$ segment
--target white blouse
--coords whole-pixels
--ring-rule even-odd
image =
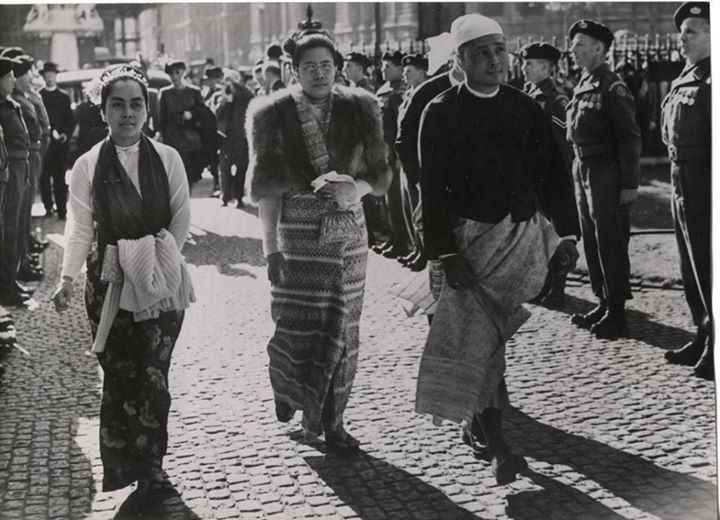
[[[92,210],[92,183],[100,149],[104,141],[102,141],[77,160],[71,172],[69,191],[68,217],[65,234],[67,238],[61,274],[75,280],[91,250],[94,234],[94,226]],[[150,140],[158,153],[168,175],[170,198],[171,221],[168,230],[174,237],[180,251],[187,239],[190,223],[190,210],[189,189],[185,169],[179,154],[176,150],[167,145]],[[119,160],[133,184],[140,194],[138,166],[139,158],[139,142],[129,147],[115,146]]]

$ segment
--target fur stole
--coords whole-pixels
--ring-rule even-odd
[[[304,142],[291,89],[301,88],[297,85],[279,91],[271,95],[254,98],[248,107],[246,127],[250,151],[249,173],[251,198],[256,201],[266,196],[280,196],[287,192],[297,190],[311,190],[310,183],[315,177]],[[338,172],[368,182],[373,188],[372,195],[383,195],[388,189],[392,175],[386,160],[386,146],[383,139],[379,106],[375,97],[362,89],[335,85],[332,110],[326,146],[330,157],[330,167]]]

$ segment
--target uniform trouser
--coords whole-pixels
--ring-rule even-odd
[[[185,169],[189,184],[191,185],[200,180],[202,175],[203,170],[206,164],[206,158],[204,150],[195,150],[197,151],[179,152]]]
[[[227,151],[221,150],[219,159],[220,179],[222,194],[222,201],[227,202],[233,199],[241,200],[243,196],[248,162],[247,155],[239,157]],[[237,168],[233,176],[232,169],[233,165]]]
[[[408,183],[403,180],[405,175],[401,168],[393,168],[393,178],[387,193],[386,198],[391,234],[390,235],[390,242],[398,249],[409,252],[414,247],[413,234],[411,231],[412,209],[409,202],[409,195],[402,195]]]
[[[42,172],[40,179],[39,187],[43,204],[47,210],[53,208],[53,196],[58,213],[63,216],[66,212],[67,198],[67,186],[65,181],[66,167],[65,169],[68,150],[68,145],[53,140],[49,144],[42,167]]]
[[[5,293],[13,291],[21,259],[26,247],[27,236],[21,229],[24,205],[26,202],[30,184],[28,159],[9,159],[9,179],[5,189],[5,193],[2,218],[3,224],[2,240],[0,244],[0,293]]]
[[[705,328],[705,320],[712,317],[711,306],[712,287],[711,281],[711,177],[709,165],[705,162],[684,162],[679,164],[674,162],[671,167],[671,174],[673,189],[673,202],[672,206],[675,231],[679,252],[681,273],[686,297],[695,325],[701,330]]]
[[[584,249],[593,292],[600,299],[606,301],[609,306],[622,306],[626,300],[632,298],[629,279],[630,269],[628,252],[629,238],[629,206],[619,204],[620,190],[620,170],[613,156],[601,155],[574,160],[573,172],[578,210],[580,217]]]
[[[22,228],[26,241],[27,247],[27,240],[30,236],[32,229],[32,207],[42,171],[42,157],[40,149],[31,149],[29,153],[29,171],[28,175],[29,185],[24,203]]]

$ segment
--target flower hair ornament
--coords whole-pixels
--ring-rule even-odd
[[[122,79],[131,79],[136,81],[147,89],[148,87],[148,80],[146,75],[138,68],[125,64],[120,64],[108,67],[92,80],[88,84],[85,91],[92,103],[99,106],[101,103],[102,93],[103,89],[113,82]]]

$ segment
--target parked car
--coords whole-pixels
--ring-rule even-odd
[[[89,68],[63,72],[58,73],[57,78],[58,87],[62,89],[70,95],[73,109],[84,99],[82,94],[83,84],[90,81],[102,72],[103,68]],[[147,73],[149,80],[149,88],[158,91],[162,87],[172,84],[169,76],[162,71],[153,69],[149,69]]]

